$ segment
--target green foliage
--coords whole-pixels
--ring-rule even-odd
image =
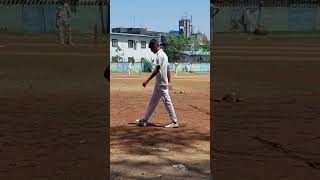
[[[184,51],[186,46],[189,44],[190,44],[190,40],[181,35],[177,36],[175,36],[171,33],[169,33],[168,37],[168,41],[169,45],[165,48],[165,50],[169,58],[169,61],[172,62],[177,62],[180,58],[182,54],[182,51]]]
[[[119,47],[117,47],[116,51],[117,55],[112,57],[112,62],[121,62],[123,60],[122,55],[123,57],[123,53],[121,53],[122,51],[123,50]]]
[[[113,63],[117,63],[122,61],[122,57],[118,55],[112,57],[112,61]]]
[[[196,37],[192,37],[190,40],[192,46],[192,50],[195,51],[201,50],[201,46],[200,42]]]
[[[208,40],[206,39],[200,40],[195,37],[192,37],[190,41],[191,41],[192,47],[192,51],[210,51],[210,44]]]
[[[171,33],[169,33],[168,36],[168,46],[164,48],[166,53],[167,53],[170,62],[175,62],[179,61],[182,56],[182,51],[188,50],[197,51],[210,51],[210,42],[206,39],[200,40],[196,37],[193,37],[189,39],[186,38],[182,35],[176,36]],[[188,49],[186,48],[190,46],[191,44],[191,49]]]
[[[203,40],[203,45],[201,45],[201,49],[204,51],[208,51],[206,52],[210,51],[210,44],[209,40],[205,40],[204,42]]]

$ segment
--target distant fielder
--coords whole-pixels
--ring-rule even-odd
[[[178,63],[176,62],[174,63],[175,67],[175,76],[179,75],[178,74]]]
[[[129,62],[128,67],[128,74],[130,78],[132,75],[132,62]]]
[[[144,83],[143,81],[143,87],[147,87],[146,86],[153,77],[156,76],[156,80],[155,85],[151,99],[145,115],[144,118],[136,120],[138,126],[146,126],[148,121],[155,109],[159,102],[160,98],[162,98],[167,111],[170,117],[171,121],[171,123],[163,127],[168,128],[178,128],[179,126],[177,122],[177,118],[176,115],[171,99],[169,95],[169,89],[171,89],[172,88],[170,84],[171,79],[170,74],[169,67],[168,58],[165,52],[161,49],[159,44],[157,40],[154,39],[149,42],[149,47],[154,54],[156,54],[156,65],[155,69],[150,76]]]

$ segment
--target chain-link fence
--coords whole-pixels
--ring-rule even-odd
[[[320,1],[318,0],[212,0],[211,3],[212,3],[217,7],[238,7],[242,6],[249,7],[260,7],[258,6],[267,7],[293,7],[308,8],[320,7]]]
[[[270,32],[270,31],[275,32],[279,31],[284,32],[316,32],[320,31],[320,0],[264,0],[265,1],[257,0],[226,0],[222,1],[218,0],[211,0],[212,16],[215,22],[213,26],[214,32],[254,32],[258,29],[265,29]]]

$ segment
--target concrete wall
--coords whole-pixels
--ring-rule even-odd
[[[75,14],[73,14],[71,24],[72,22],[72,27],[73,31],[77,32],[86,33],[93,33],[94,31],[94,25],[96,24],[98,25],[98,29],[100,32],[101,28],[101,24],[100,20],[99,7],[91,6],[88,7],[84,6],[78,6]]]
[[[265,7],[267,8],[262,8],[261,20],[261,24],[267,28],[268,30],[275,31],[288,31],[288,8],[278,7]]]
[[[8,32],[32,32],[36,33],[43,32],[56,32],[56,5],[5,5],[0,5],[0,31],[6,27]],[[99,25],[98,26],[98,31],[101,32],[102,30],[102,25],[101,21],[100,16],[99,6],[77,6],[76,11],[72,13],[72,18],[71,23],[73,32],[89,33],[93,33],[95,24]],[[104,25],[106,28],[106,23],[107,19],[105,17],[104,21],[105,21]],[[106,11],[106,7],[102,10]],[[104,14],[108,14],[108,12],[104,12]]]
[[[128,63],[110,63],[110,68],[111,72],[127,72],[128,67]],[[192,64],[192,71],[195,72],[210,72],[210,64],[208,63],[200,63],[198,64]],[[135,63],[133,66],[133,71],[136,72],[141,72],[142,67],[141,63]],[[186,63],[179,63],[178,68],[178,72],[182,72],[185,71]],[[171,63],[168,65],[170,66],[170,70],[172,71],[176,70],[174,69],[174,65],[175,64]]]
[[[23,30],[22,11],[22,6],[6,6],[0,5],[0,31],[6,27],[8,30],[16,32],[18,31],[22,31]]]
[[[215,26],[214,28],[215,32],[230,32],[232,28],[231,24],[231,20],[232,12],[234,8],[228,7],[224,7],[226,8],[220,8],[220,9],[219,13],[215,16],[215,19],[214,24],[215,22]]]
[[[316,23],[316,27],[317,31],[320,31],[320,8],[318,8],[317,11],[317,16]]]
[[[315,8],[289,8],[288,11],[288,29],[289,31],[312,32],[316,31],[316,27],[317,11],[319,9]]]
[[[271,31],[292,31],[307,32],[311,32],[320,31],[320,8],[302,8],[280,7],[263,7],[261,10],[261,24],[267,29]],[[232,25],[231,21],[233,16],[235,15],[238,8],[232,7],[220,7],[220,12],[216,15],[215,20],[215,26],[214,28],[215,32],[232,32]],[[243,28],[240,29],[243,31]]]

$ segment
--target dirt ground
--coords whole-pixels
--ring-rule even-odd
[[[149,102],[154,85],[154,80],[145,88],[142,87],[142,82],[151,74],[135,74],[132,78],[128,78],[127,74],[111,74],[110,99],[110,104],[111,112],[110,116],[111,142],[111,179],[210,179],[210,102],[209,98],[210,82],[209,74],[196,74],[184,73],[172,78],[174,90],[170,91],[180,126],[180,128],[174,129],[165,129],[163,126],[170,123],[170,119],[161,100],[156,110],[150,120],[149,126],[145,127],[138,127],[134,124],[134,120],[143,117]],[[182,164],[186,168],[176,168],[172,166]],[[169,150],[167,151],[161,151],[161,147]]]
[[[105,46],[89,43],[76,44],[72,47],[60,47],[55,40],[44,40],[40,38],[17,37],[7,38],[1,37],[0,42],[0,124],[0,160],[0,179],[30,179],[34,180],[41,179],[106,179],[109,168],[107,142],[108,125],[107,118],[107,85],[103,77],[103,71],[107,58]]]
[[[320,178],[320,133],[319,129],[320,123],[319,119],[320,101],[320,81],[319,77],[320,61],[320,40],[291,39],[281,40],[270,39],[260,40],[219,39],[215,43],[214,52],[212,97],[213,116],[211,129],[212,139],[213,177],[217,179],[258,180],[267,179],[314,180]],[[237,103],[216,102],[213,100],[231,92],[236,92],[241,101]]]

